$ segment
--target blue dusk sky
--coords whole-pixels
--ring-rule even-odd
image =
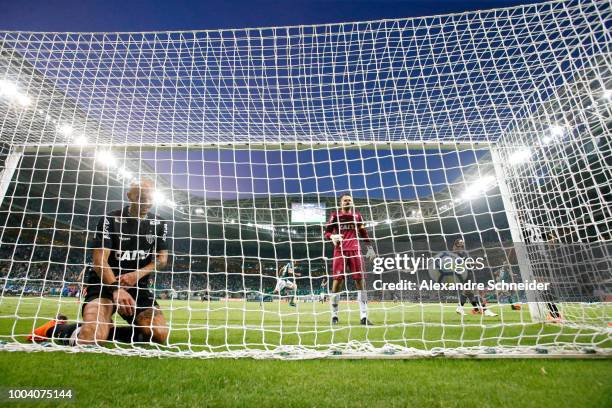
[[[224,198],[238,195],[249,197],[271,194],[307,194],[336,195],[338,191],[351,191],[355,196],[391,199],[414,199],[444,188],[448,183],[459,179],[466,166],[473,165],[484,152],[465,151],[437,152],[407,150],[320,149],[313,151],[240,151],[215,150],[180,152],[161,151],[143,154],[148,164],[167,180],[173,189],[189,189],[193,194],[210,198]],[[0,0],[0,31],[67,32],[118,32],[200,30],[318,24],[415,17],[513,6],[535,2],[503,0],[487,1],[359,0],[343,1],[323,0],[301,1],[120,1],[113,0],[97,1],[19,1]],[[142,117],[144,123],[150,119]]]

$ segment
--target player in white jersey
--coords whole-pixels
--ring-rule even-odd
[[[319,299],[320,303],[325,303],[327,298],[328,290],[327,285],[328,287],[328,280],[325,276],[322,281],[320,286],[319,295]]]
[[[276,285],[273,293],[282,296],[282,291],[285,289],[293,291],[293,295],[290,299],[289,305],[295,307],[297,298],[297,284],[295,281],[295,276],[301,276],[300,274],[295,272],[295,263],[289,262],[280,268],[278,272]]]

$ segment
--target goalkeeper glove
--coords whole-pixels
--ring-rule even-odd
[[[372,246],[368,246],[367,249],[366,253],[366,257],[371,261],[373,261],[377,256]]]
[[[343,238],[341,234],[332,234],[331,236],[330,234],[330,239],[331,239],[334,245],[336,245],[340,244],[343,240]]]

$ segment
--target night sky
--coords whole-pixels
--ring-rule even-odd
[[[318,194],[335,196],[338,191],[349,191],[358,197],[364,197],[407,200],[430,195],[434,191],[442,189],[459,177],[466,166],[473,164],[482,152],[465,151],[448,153],[401,150],[387,151],[332,149],[321,149],[314,151],[228,151],[176,152],[160,151],[144,155],[152,167],[169,182],[173,189],[189,189],[192,194],[209,198],[230,198],[238,192],[247,197],[275,194]],[[512,6],[534,2],[516,1],[402,1],[396,0],[360,1],[228,1],[224,2],[186,1],[32,1],[20,2],[1,0],[0,30],[113,32],[216,29],[316,24],[422,16]]]
[[[96,1],[62,0],[28,0],[24,1],[0,0],[0,30],[45,31],[84,31],[88,32],[193,30],[318,24],[425,16],[504,7],[537,3],[537,1],[497,0],[435,0],[313,0],[309,1],[297,0],[263,1],[259,0],[223,1],[174,0],[138,1],[100,0]]]

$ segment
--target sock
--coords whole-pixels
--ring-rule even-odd
[[[555,303],[549,302],[551,303],[547,303],[547,306],[550,312],[552,318],[553,318],[557,319],[561,317],[557,306]]]
[[[83,326],[78,325],[70,337],[67,342],[70,346],[75,346],[77,345],[78,335],[82,327]]]
[[[459,296],[460,306],[463,307],[467,300],[467,297],[463,294],[462,294]]]
[[[46,337],[56,340],[58,344],[67,344],[72,335],[76,330],[78,326],[75,322],[74,324],[58,324],[52,328],[49,329],[46,334]]]
[[[359,305],[360,315],[360,319],[367,318],[367,291],[365,290],[359,290],[357,296]]]
[[[109,334],[109,340],[116,341],[124,343],[141,342],[143,341],[143,337],[140,331],[131,326],[115,326]]]
[[[335,293],[332,293],[330,297],[331,304],[332,308],[332,317],[338,317],[338,308],[339,310],[338,303],[338,297],[339,295]]]

